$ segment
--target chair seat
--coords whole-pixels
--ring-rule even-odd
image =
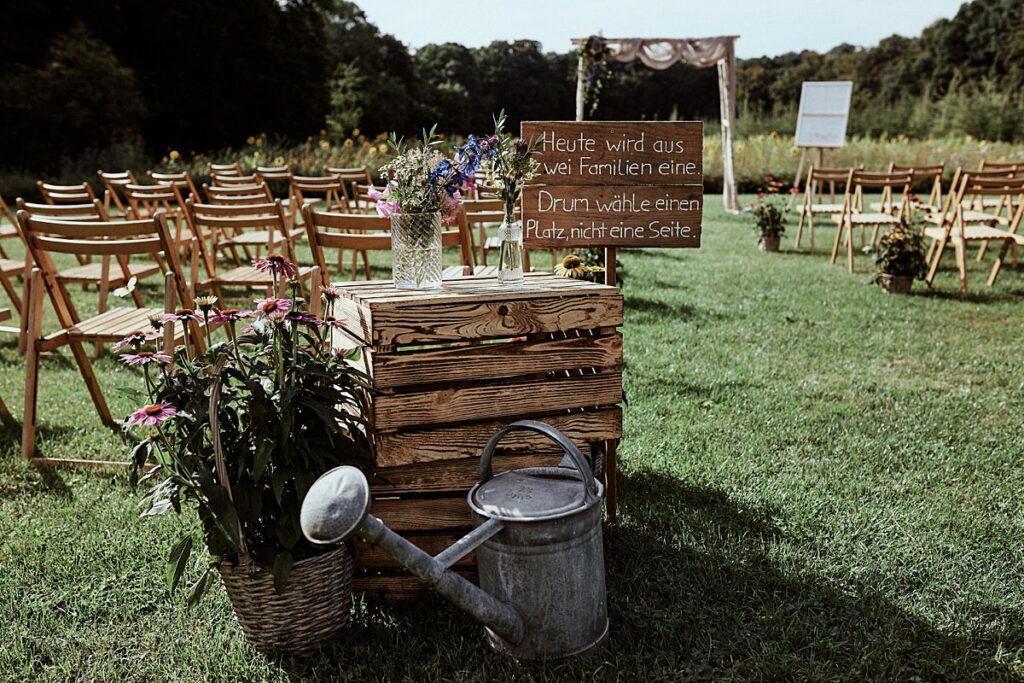
[[[850,219],[851,223],[856,224],[878,225],[883,224],[897,224],[901,221],[899,218],[886,213],[860,213],[858,214],[851,214]],[[842,215],[835,215],[832,217],[834,222],[839,223],[842,219]]]
[[[818,214],[841,213],[843,209],[843,203],[835,204],[823,203],[821,204],[811,204],[807,212]],[[799,209],[800,213],[805,213],[805,208],[802,204]]]
[[[213,284],[248,286],[246,285],[269,286],[274,284],[273,275],[268,272],[262,272],[251,266],[238,266],[201,282],[200,286],[205,288]],[[299,267],[297,275],[297,279],[303,280],[309,278],[312,271],[312,267]]]
[[[10,238],[19,236],[17,229],[12,225],[4,224],[0,226],[0,239]]]
[[[934,212],[940,211],[940,208],[921,202],[916,203],[912,202],[911,203],[912,210]],[[881,212],[886,208],[881,202],[875,202],[870,204],[870,208],[874,211]],[[903,206],[902,200],[892,203],[891,208],[898,212],[902,210]]]
[[[65,282],[82,283],[97,283],[102,281],[102,263],[98,261],[62,270],[57,275],[58,279]],[[160,273],[160,268],[156,263],[129,263],[128,268],[130,275],[140,279]],[[112,261],[110,265],[108,285],[113,286],[121,286],[125,284],[126,279],[119,264]]]
[[[0,272],[3,276],[20,275],[24,273],[25,265],[25,261],[14,259],[0,259]]]
[[[46,336],[43,341],[54,339],[66,334],[71,341],[118,341],[136,331],[150,329],[150,316],[164,315],[164,310],[159,308],[138,308],[118,307],[82,321],[68,329],[59,331]],[[178,339],[182,337],[180,325],[176,325]]]
[[[963,239],[967,241],[996,240],[1012,240],[1020,245],[1024,245],[1024,235],[1019,235],[994,227],[982,225],[969,225],[964,227]],[[940,227],[926,227],[924,231],[925,236],[931,239],[942,240],[945,230]],[[952,242],[961,239],[960,230],[954,227],[950,232],[949,238]]]
[[[218,247],[222,248],[232,246],[266,246],[270,238],[270,231],[253,231],[240,234],[218,242]],[[293,239],[299,239],[306,234],[304,229],[294,229],[289,231],[289,237]],[[280,244],[283,241],[279,235],[273,242],[275,246]]]
[[[0,308],[0,321],[6,321],[11,319],[12,313],[10,308]]]

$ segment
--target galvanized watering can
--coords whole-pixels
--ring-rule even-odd
[[[482,450],[479,481],[467,495],[476,528],[434,558],[392,531],[369,512],[369,483],[357,468],[342,466],[327,472],[310,488],[302,505],[300,521],[304,535],[315,544],[336,544],[356,535],[384,550],[410,571],[485,625],[488,641],[494,649],[521,659],[559,658],[582,654],[601,644],[608,635],[600,502],[604,492],[580,450],[558,430],[539,421],[518,421],[496,432]],[[499,440],[510,431],[524,429],[538,432],[554,440],[565,452],[561,466],[518,469],[493,475],[491,461]],[[449,569],[454,563],[476,549],[480,588]]]

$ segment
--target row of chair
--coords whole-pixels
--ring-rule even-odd
[[[831,263],[837,262],[841,245],[845,245],[848,270],[854,272],[854,228],[860,226],[862,247],[865,243],[865,229],[872,227],[870,245],[877,242],[880,228],[920,218],[922,236],[930,241],[927,256],[929,268],[926,284],[932,285],[947,247],[954,246],[962,296],[967,294],[967,247],[970,242],[981,242],[977,260],[982,260],[991,241],[1001,242],[1001,247],[989,274],[988,285],[994,283],[1009,252],[1016,266],[1016,246],[1024,244],[1024,235],[1018,233],[1024,212],[1024,168],[1014,163],[989,163],[976,170],[956,169],[947,190],[943,191],[944,165],[912,166],[890,164],[885,172],[871,172],[858,168],[812,168],[805,184],[796,239],[799,249],[805,223],[808,228],[812,252],[815,246],[815,216],[828,215],[837,228],[831,252]],[[871,192],[880,193],[879,199],[864,209],[864,195]],[[930,191],[926,199],[920,199],[913,192],[914,187],[926,187]],[[842,201],[837,201],[836,185],[842,188]]]

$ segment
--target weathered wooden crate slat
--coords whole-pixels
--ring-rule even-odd
[[[563,431],[581,447],[621,437],[622,365],[622,296],[616,288],[541,274],[529,274],[523,288],[501,288],[494,278],[467,277],[446,282],[440,291],[398,291],[387,281],[336,284],[343,293],[333,312],[344,325],[346,339],[338,344],[364,346],[361,364],[374,380],[371,407],[376,476],[371,478],[372,509],[387,525],[433,555],[444,549],[473,526],[465,495],[479,477],[479,452],[491,434],[515,419],[542,419]],[[354,589],[389,600],[412,599],[424,588],[380,551],[359,542]],[[540,435],[524,432],[510,434],[500,446],[494,464],[496,470],[557,464],[562,454]],[[475,557],[471,555],[457,563],[458,570],[475,579]]]

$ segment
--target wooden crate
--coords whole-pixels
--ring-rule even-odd
[[[447,281],[440,291],[399,291],[388,282],[339,283],[344,296],[334,308],[345,329],[335,344],[363,346],[361,364],[374,381],[371,402],[377,476],[371,480],[373,512],[394,530],[434,555],[472,528],[466,494],[478,478],[480,449],[497,429],[520,418],[538,419],[557,427],[583,448],[615,454],[612,446],[621,437],[621,386],[623,297],[617,288],[540,274],[527,274],[525,287],[501,288],[493,277],[470,277]],[[384,553],[358,542],[356,589],[391,601],[416,597],[423,588]],[[495,470],[557,464],[562,453],[542,435],[516,431],[504,439],[495,457]],[[471,555],[455,566],[467,576],[475,576],[475,558]]]

